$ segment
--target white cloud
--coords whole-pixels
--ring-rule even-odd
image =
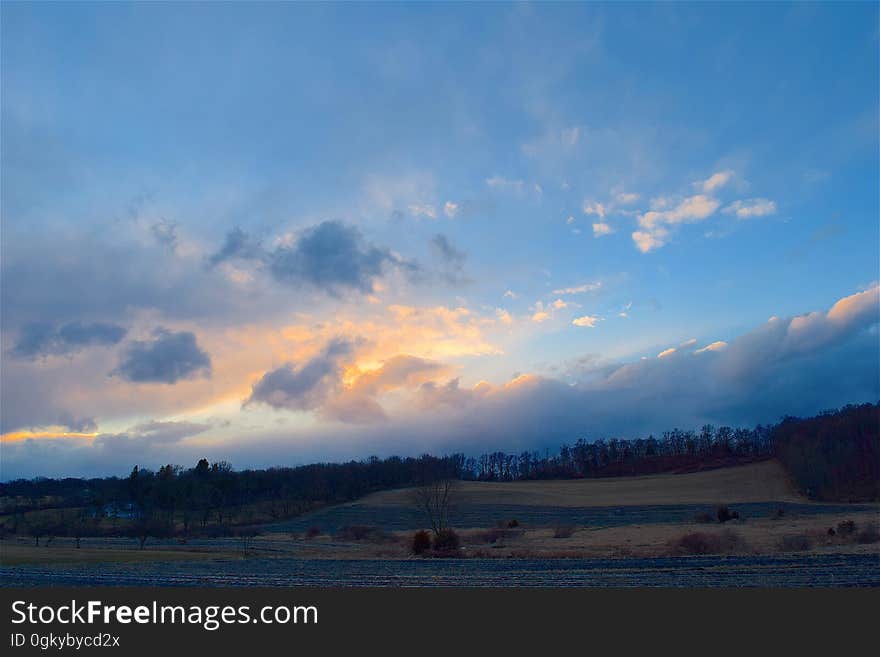
[[[702,348],[696,350],[694,353],[700,353],[716,351],[720,351],[724,349],[728,346],[728,343],[721,341],[716,341]]]
[[[500,308],[496,308],[496,315],[498,319],[502,324],[507,325],[512,325],[513,321],[512,317],[509,312],[504,309]]]
[[[670,209],[662,210],[651,210],[639,216],[638,223],[641,229],[632,233],[632,237],[638,249],[645,253],[665,245],[669,233],[666,227],[681,224],[703,221],[714,213],[720,205],[719,201],[712,197],[700,194],[686,198]]]
[[[430,204],[412,204],[408,206],[409,213],[415,217],[427,217],[433,219],[437,219],[437,211],[435,206]]]
[[[717,190],[728,184],[732,179],[734,175],[734,172],[730,170],[725,170],[715,173],[705,180],[694,183],[694,186],[697,187],[707,194]]]
[[[573,216],[569,216],[566,220],[566,224],[569,225],[573,224],[575,222],[575,218]]]
[[[522,144],[521,148],[524,154],[530,157],[548,160],[554,160],[571,152],[581,139],[582,133],[580,126],[573,126],[568,128],[552,129],[546,132],[541,136]]]
[[[701,221],[712,215],[716,211],[720,204],[718,200],[712,197],[704,195],[695,195],[684,199],[672,209],[661,211],[650,211],[643,214],[639,217],[639,225],[647,230],[662,224],[674,225],[684,223],[692,223]]]
[[[444,212],[447,217],[453,218],[459,213],[460,209],[460,205],[451,201],[447,201],[444,206]]]
[[[516,293],[511,290],[507,289],[503,295],[504,298],[508,298],[515,299],[519,296]]]
[[[599,202],[585,201],[583,205],[583,214],[592,215],[598,216],[601,220],[605,218],[607,211],[606,206]]]
[[[732,203],[723,209],[723,212],[727,214],[735,214],[738,218],[743,219],[765,216],[773,214],[778,210],[775,202],[771,200],[763,198],[755,198],[746,200],[738,200]]]
[[[522,192],[525,184],[523,180],[518,180],[508,179],[502,176],[496,174],[491,177],[486,179],[486,184],[491,188],[506,191],[513,191],[518,193]]]
[[[592,226],[594,237],[598,237],[605,236],[610,234],[614,231],[609,224],[604,222],[597,222],[592,224]]]
[[[572,322],[573,325],[580,327],[584,327],[595,328],[598,321],[602,321],[600,320],[603,319],[597,316],[586,315],[579,317],[575,318]]]
[[[657,356],[657,358],[663,358],[668,357],[677,352],[676,348],[671,347],[667,349],[660,352]]]
[[[552,295],[572,295],[595,291],[602,287],[601,281],[596,281],[598,282],[587,283],[577,286],[556,289],[552,291]]]
[[[668,231],[661,229],[655,229],[653,232],[637,231],[632,232],[632,238],[638,248],[642,253],[646,253],[650,251],[665,245],[665,241]]]
[[[659,197],[655,197],[651,199],[649,204],[651,210],[662,210],[669,207],[673,202],[671,198],[663,196]]]
[[[629,205],[636,202],[640,197],[640,195],[636,193],[628,193],[621,191],[616,194],[615,198],[617,202],[623,205]]]
[[[561,132],[560,139],[563,144],[570,147],[576,145],[580,137],[580,127],[576,126],[568,129],[563,129]]]

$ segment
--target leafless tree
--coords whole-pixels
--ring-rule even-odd
[[[436,537],[442,531],[450,527],[450,516],[457,496],[459,481],[451,479],[432,479],[413,489],[411,497],[413,503],[417,510],[428,523]]]

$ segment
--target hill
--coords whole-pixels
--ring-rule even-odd
[[[460,504],[470,505],[483,504],[572,507],[640,506],[763,502],[769,501],[798,503],[806,500],[791,485],[787,472],[778,461],[768,460],[759,463],[686,474],[670,474],[592,479],[491,482],[460,482],[457,498]],[[358,503],[373,506],[409,506],[412,489],[398,489],[374,493],[361,499]]]

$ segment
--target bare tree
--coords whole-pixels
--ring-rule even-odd
[[[413,503],[419,513],[423,516],[430,526],[435,536],[444,530],[450,527],[450,516],[456,500],[459,484],[458,480],[448,479],[433,479],[413,489],[411,497]]]

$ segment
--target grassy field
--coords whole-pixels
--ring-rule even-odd
[[[779,502],[807,502],[794,489],[783,467],[778,462],[770,460],[747,465],[686,474],[673,474],[595,479],[503,482],[462,482],[457,497],[462,505],[485,504],[536,506],[578,507],[709,504],[709,505],[772,501]],[[359,504],[371,506],[409,506],[411,492],[406,489],[379,492],[359,500]]]
[[[251,541],[246,556],[240,538],[191,538],[183,545],[176,539],[152,540],[144,551],[130,538],[88,538],[78,550],[69,538],[60,537],[38,548],[23,536],[0,541],[0,570],[7,581],[36,582],[63,575],[78,583],[89,576],[115,581],[117,574],[132,581],[165,584],[207,583],[274,584],[312,578],[317,583],[370,583],[391,576],[396,564],[415,568],[412,577],[445,578],[454,585],[462,567],[460,585],[466,581],[508,583],[509,573],[500,578],[493,563],[517,561],[517,569],[545,568],[535,581],[554,586],[564,570],[569,581],[606,581],[589,566],[569,566],[573,560],[604,560],[616,572],[613,562],[632,563],[631,582],[662,580],[667,561],[681,558],[681,540],[692,533],[724,545],[704,558],[722,565],[736,558],[758,583],[765,581],[768,571],[790,556],[802,567],[816,571],[801,571],[803,583],[835,583],[839,568],[849,568],[851,584],[868,582],[872,565],[880,562],[880,540],[863,541],[858,533],[830,535],[828,529],[852,520],[861,532],[879,523],[880,505],[815,504],[796,494],[778,462],[766,462],[689,474],[604,479],[497,483],[463,482],[457,495],[455,526],[461,537],[463,560],[415,559],[408,549],[414,529],[425,524],[412,507],[409,489],[375,493],[352,503],[325,508],[285,522],[261,526],[262,533]],[[715,507],[724,503],[740,513],[742,518],[722,524],[714,519]],[[349,525],[373,525],[374,531],[366,538],[355,540],[342,529]],[[498,527],[517,517],[519,525],[511,530]],[[462,560],[477,565],[456,567]],[[786,585],[802,585],[789,578]],[[675,577],[666,585],[678,585]]]
[[[201,551],[169,548],[140,550],[133,547],[122,548],[116,547],[91,547],[78,549],[71,546],[44,546],[36,547],[31,543],[7,541],[0,542],[0,564],[7,566],[26,564],[55,564],[127,562],[141,563],[229,558],[240,558],[237,554],[223,550],[209,550]]]

